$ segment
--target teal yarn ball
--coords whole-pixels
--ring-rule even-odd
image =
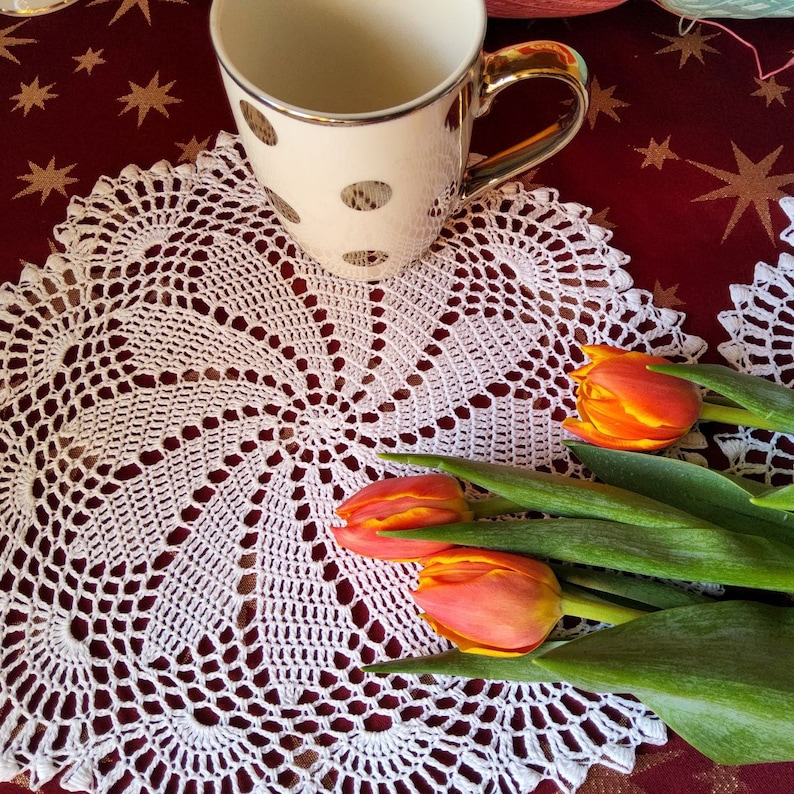
[[[794,0],[658,0],[662,6],[679,15],[692,19],[725,18],[744,19],[780,17],[794,17]]]

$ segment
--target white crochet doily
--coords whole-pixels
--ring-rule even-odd
[[[763,377],[794,389],[794,256],[782,252],[776,264],[756,263],[753,284],[731,284],[731,296],[735,309],[719,314],[719,320],[728,333],[731,340],[720,345],[719,350],[729,366],[739,371]],[[730,432],[718,434],[715,439],[728,459],[732,471],[743,475],[760,477],[770,484],[781,485],[790,483],[794,469],[794,439],[787,435],[738,427]],[[780,237],[786,243],[794,247],[794,197],[785,197],[779,203],[791,223]]]
[[[543,189],[530,192],[516,184],[474,203],[450,221],[433,251],[402,276],[377,284],[339,280],[300,254],[273,217],[233,136],[224,135],[195,165],[128,168],[116,179],[102,178],[88,198],[72,200],[66,221],[54,231],[62,251],[0,291],[0,604],[5,632],[0,649],[0,777],[28,772],[34,789],[62,771],[61,786],[98,792],[342,792],[376,794],[419,792],[530,792],[544,778],[574,792],[595,762],[629,772],[639,742],[664,743],[662,722],[630,698],[583,695],[566,686],[532,686],[425,677],[364,675],[361,664],[447,648],[418,618],[407,591],[415,586],[415,567],[367,560],[337,549],[329,532],[335,504],[371,480],[400,471],[376,458],[378,450],[417,450],[575,472],[561,445],[560,420],[575,410],[568,370],[582,363],[580,344],[602,341],[694,361],[705,345],[680,331],[682,314],[654,307],[648,293],[634,289],[607,231],[588,223],[590,211]]]

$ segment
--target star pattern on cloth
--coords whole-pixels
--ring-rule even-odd
[[[774,75],[766,80],[763,80],[758,77],[754,78],[759,87],[751,96],[763,97],[766,101],[766,107],[769,107],[773,101],[776,101],[785,107],[786,104],[783,98],[784,93],[789,91],[790,87],[783,85],[779,85],[776,81]]]
[[[671,287],[663,288],[657,278],[654,285],[653,294],[654,304],[662,308],[675,309],[678,307],[687,305],[676,294],[680,284],[676,284]]]
[[[616,110],[617,108],[630,106],[630,103],[614,98],[613,93],[617,86],[614,85],[605,89],[601,87],[597,77],[593,76],[591,85],[590,96],[590,102],[587,114],[587,119],[591,129],[593,129],[599,114],[603,113],[616,121],[621,122]]]
[[[152,24],[149,0],[121,0],[121,4],[109,24],[113,24],[125,14],[132,9],[138,6],[150,26]],[[89,5],[91,6],[111,2],[115,2],[118,0],[93,0]],[[186,4],[188,0],[164,0],[165,2]]]
[[[736,198],[736,204],[726,227],[722,242],[728,237],[748,207],[752,205],[770,239],[774,241],[770,210],[770,204],[777,201],[788,195],[779,189],[785,185],[794,183],[794,173],[770,175],[770,171],[783,150],[782,145],[756,164],[749,158],[732,142],[733,153],[738,169],[735,173],[691,160],[688,162],[722,180],[726,186],[697,197],[692,201],[707,201],[725,198]]]
[[[653,165],[660,171],[665,161],[671,159],[680,159],[676,154],[671,151],[670,146],[671,137],[669,134],[663,143],[657,143],[653,137],[647,147],[634,147],[635,151],[645,155],[641,168]]]
[[[130,93],[117,100],[126,103],[119,116],[135,107],[138,111],[137,125],[139,128],[150,110],[155,109],[167,118],[169,116],[166,106],[170,104],[181,103],[183,100],[170,96],[168,93],[176,81],[172,81],[164,85],[159,84],[159,70],[145,88],[129,80]]]
[[[195,162],[200,151],[207,149],[210,141],[209,136],[199,143],[194,135],[189,142],[185,143],[176,142],[176,146],[182,150],[177,163],[188,162]]]
[[[59,94],[50,93],[50,89],[54,87],[54,83],[41,87],[38,76],[29,84],[20,83],[20,93],[11,97],[12,100],[17,100],[17,104],[11,110],[23,109],[24,114],[26,117],[28,113],[34,106],[45,110],[44,102],[49,99],[56,98]]]
[[[10,60],[15,63],[21,63],[10,50],[11,47],[31,43],[36,43],[38,40],[31,38],[18,38],[10,34],[26,22],[25,21],[0,29],[0,57]]]
[[[616,224],[613,223],[606,218],[610,210],[610,207],[606,207],[597,213],[593,213],[590,217],[589,222],[594,225],[611,230],[617,228]]]
[[[578,789],[578,794],[645,794],[645,790],[636,780],[637,775],[655,767],[675,760],[681,754],[677,751],[638,755],[632,775],[628,776],[626,772],[599,766],[592,768],[583,786]]]
[[[695,778],[706,781],[710,787],[711,794],[749,794],[750,789],[740,778],[736,768],[723,766],[715,764],[710,770],[696,774]]]
[[[683,67],[688,61],[690,57],[695,57],[701,64],[705,63],[703,54],[706,52],[720,54],[718,50],[709,45],[708,41],[720,35],[719,33],[703,34],[702,26],[698,25],[690,32],[682,36],[669,36],[664,34],[654,33],[654,35],[670,42],[668,46],[656,51],[656,55],[674,52],[680,52],[680,58],[679,69]]]
[[[28,160],[29,173],[18,177],[22,181],[29,182],[28,186],[13,196],[14,199],[36,193],[41,193],[41,204],[43,204],[53,190],[66,197],[66,185],[80,181],[68,175],[71,170],[75,167],[77,163],[60,168],[55,168],[55,157],[53,156],[47,166],[43,168]]]
[[[77,61],[77,65],[74,71],[76,73],[82,70],[86,71],[90,75],[94,67],[106,63],[105,59],[102,56],[104,49],[101,49],[95,52],[90,46],[86,52],[80,56],[72,56],[73,60]]]
[[[540,182],[535,181],[540,168],[533,168],[520,176],[519,180],[527,190],[532,190],[546,186]]]

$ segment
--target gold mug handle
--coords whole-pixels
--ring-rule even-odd
[[[480,104],[477,117],[487,113],[496,94],[519,80],[546,77],[563,81],[572,89],[573,102],[570,110],[550,126],[510,148],[494,154],[465,170],[461,198],[465,203],[554,155],[570,142],[583,123],[589,105],[588,72],[584,59],[573,49],[554,41],[534,41],[501,49],[484,55],[480,94]]]

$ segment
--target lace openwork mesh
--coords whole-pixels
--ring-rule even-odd
[[[415,584],[413,566],[368,561],[336,548],[328,529],[339,501],[374,478],[402,472],[376,458],[378,450],[426,451],[578,473],[562,447],[559,420],[574,410],[569,370],[583,362],[579,344],[602,341],[694,361],[704,344],[680,331],[681,314],[653,307],[649,294],[632,288],[624,255],[609,246],[609,233],[588,223],[589,209],[561,202],[555,192],[511,186],[472,205],[450,220],[434,250],[403,276],[377,284],[344,281],[327,274],[299,252],[275,220],[234,138],[224,134],[196,166],[128,168],[117,178],[100,180],[91,196],[72,201],[66,221],[54,231],[61,251],[0,292],[0,603],[5,633],[0,649],[0,775],[7,779],[26,770],[35,788],[62,771],[62,786],[99,792],[437,792],[529,792],[544,778],[574,792],[595,762],[629,770],[637,743],[665,741],[662,723],[633,699],[580,693],[569,687],[363,674],[361,664],[446,648],[417,617],[407,591]]]
[[[731,284],[731,295],[735,309],[721,313],[719,319],[731,338],[718,349],[731,367],[739,371],[761,376],[794,389],[794,256],[782,252],[776,264],[756,263],[753,284]],[[794,465],[794,439],[790,436],[766,431],[737,428],[731,432],[719,434],[716,439],[735,473],[760,478],[773,485],[790,484]],[[786,243],[794,247],[794,197],[781,199],[780,206],[792,222],[780,237]]]

